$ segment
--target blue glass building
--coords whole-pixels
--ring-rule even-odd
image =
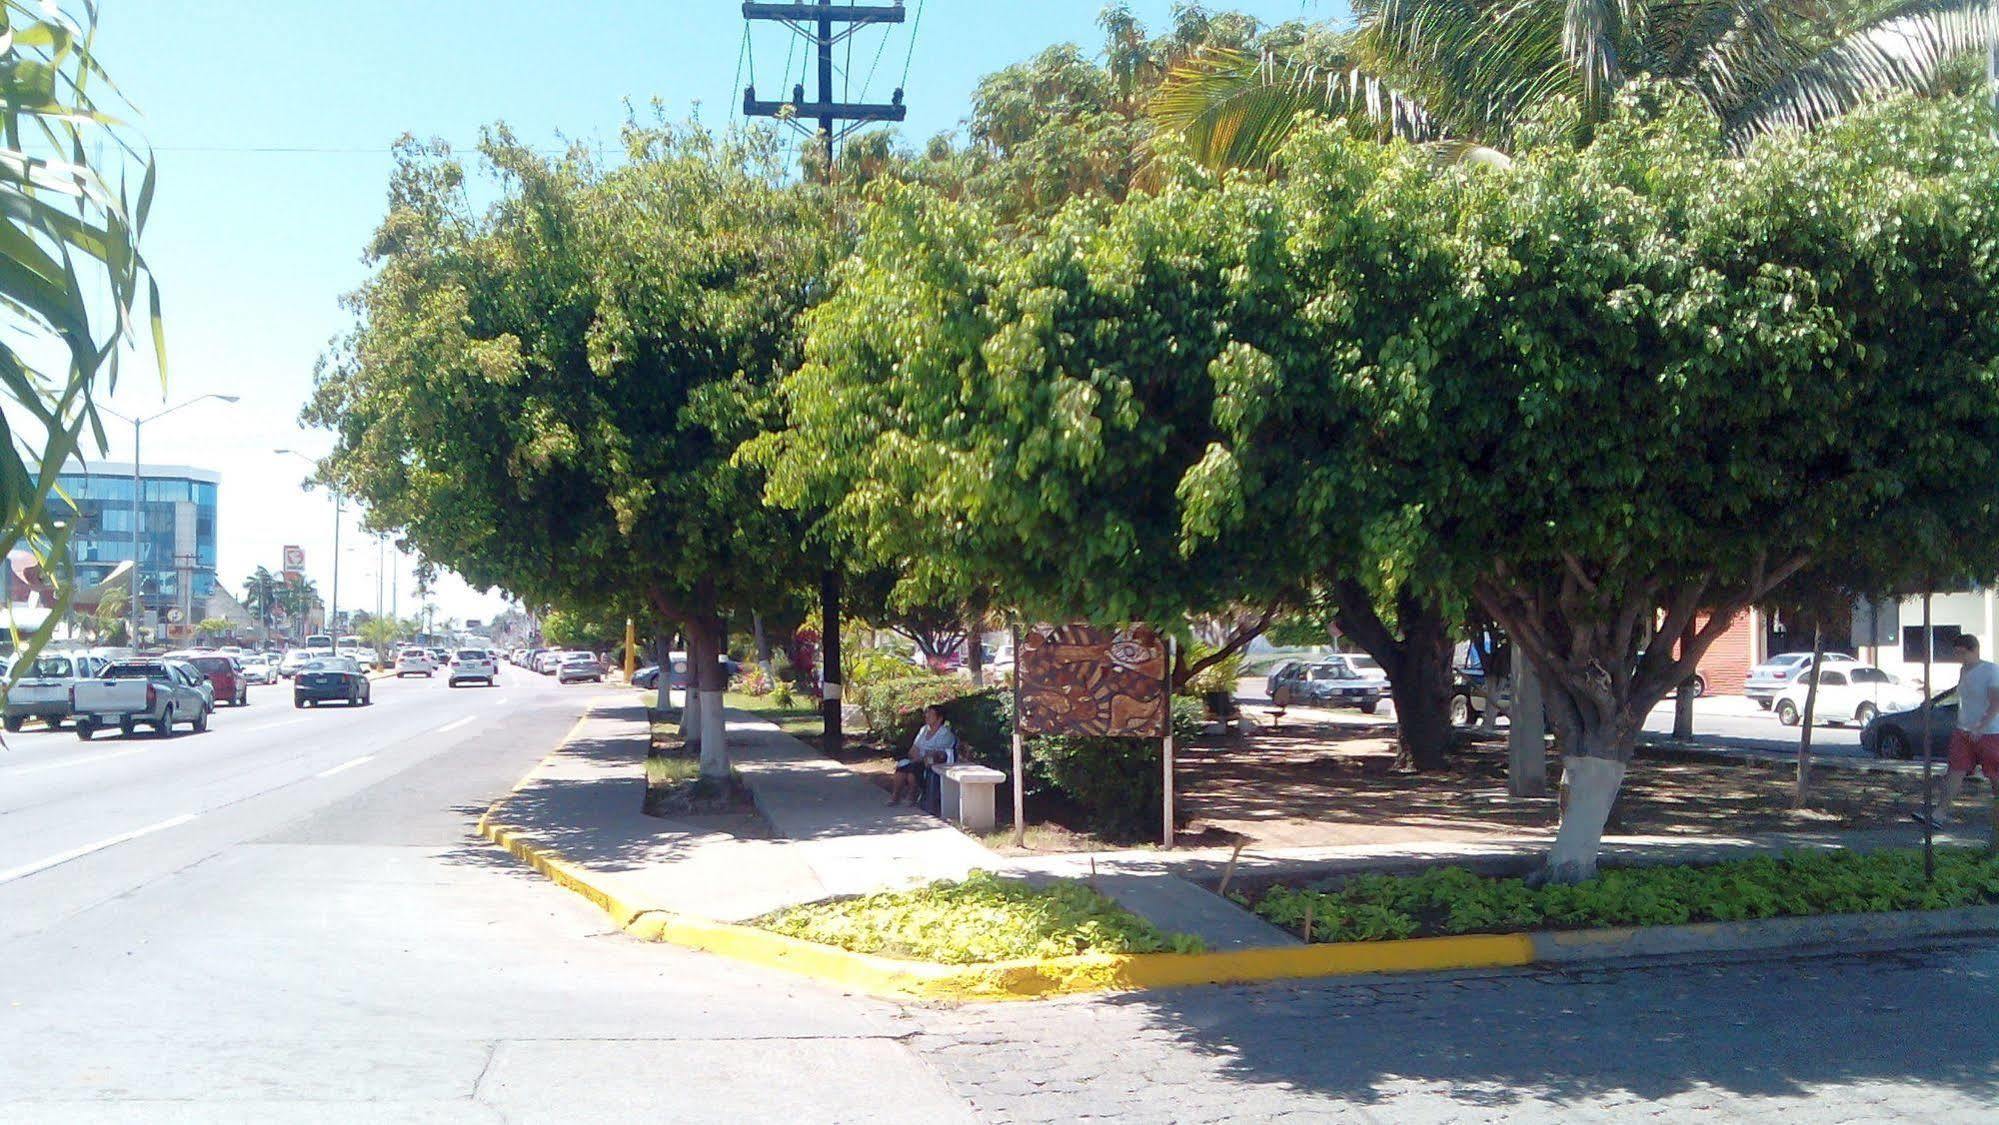
[[[185,466],[141,466],[138,559],[141,604],[155,622],[157,612],[178,606],[197,620],[217,586],[217,500],[219,474]],[[59,476],[58,491],[48,502],[50,517],[74,524],[69,551],[84,588],[103,582],[119,564],[133,557],[133,484],[131,463],[85,462],[73,465]]]

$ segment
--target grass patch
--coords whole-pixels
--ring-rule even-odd
[[[1925,882],[1920,850],[1803,852],[1695,867],[1673,866],[1609,870],[1587,884],[1530,889],[1521,878],[1484,878],[1462,868],[1440,868],[1415,876],[1359,876],[1330,891],[1273,887],[1254,903],[1254,912],[1282,928],[1302,933],[1309,908],[1314,942],[1378,941],[1413,937],[1720,922],[1783,917],[1953,908],[1999,903],[1999,858],[1973,849],[1937,849],[1935,879]]]
[[[976,870],[961,882],[941,881],[920,889],[810,904],[787,909],[756,920],[750,924],[781,934],[859,952],[904,959],[963,964],[1096,953],[1197,952],[1203,948],[1197,937],[1167,934],[1078,881],[1062,880],[1038,886]]]
[[[688,757],[670,757],[653,755],[647,758],[646,772],[649,785],[660,786],[694,781],[700,775],[700,762],[698,758]]]
[[[823,717],[817,702],[807,697],[795,697],[789,706],[780,706],[773,695],[758,696],[731,692],[723,696],[726,707],[751,713],[777,726],[787,734],[798,735],[820,734],[823,730]]]

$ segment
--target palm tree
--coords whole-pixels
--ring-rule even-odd
[[[1159,127],[1185,137],[1198,158],[1216,168],[1266,165],[1300,122],[1310,116],[1345,116],[1388,136],[1437,145],[1445,155],[1503,161],[1519,124],[1555,98],[1570,98],[1578,107],[1579,141],[1604,119],[1617,92],[1636,79],[1660,81],[1690,92],[1710,109],[1725,135],[1737,146],[1777,128],[1818,126],[1885,92],[1930,91],[1970,76],[1980,53],[1988,54],[1988,79],[1999,107],[1999,20],[1993,0],[1911,0],[1891,5],[1838,0],[1363,0],[1355,5],[1356,26],[1311,48],[1282,53],[1211,48],[1178,64],[1149,107]]]
[[[283,608],[288,618],[296,628],[309,621],[311,613],[323,607],[323,601],[316,588],[316,584],[308,578],[285,579],[277,594],[277,605]]]
[[[78,449],[87,430],[101,448],[105,439],[93,402],[115,384],[121,357],[148,319],[160,368],[166,367],[156,292],[138,243],[154,194],[154,165],[116,120],[118,93],[94,55],[95,0],[62,3],[0,0],[0,221],[0,401],[7,405],[9,439],[0,448],[0,548],[28,547],[49,573],[58,574],[58,602],[44,626],[22,644],[24,667],[64,617],[76,590],[66,550],[75,510],[65,499],[50,503],[57,475]],[[127,171],[139,174],[136,195],[121,174]],[[74,20],[61,9],[81,7],[83,20]]]

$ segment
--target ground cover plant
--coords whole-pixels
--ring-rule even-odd
[[[961,881],[940,881],[919,889],[809,904],[783,910],[750,923],[780,934],[860,952],[905,959],[963,964],[1096,953],[1200,952],[1199,939],[1166,933],[1079,882],[1063,880],[1037,885],[976,870]]]
[[[1486,878],[1462,868],[1438,868],[1416,876],[1361,876],[1329,891],[1275,886],[1253,904],[1256,913],[1279,927],[1302,933],[1310,910],[1311,940],[1319,942],[1376,941],[1413,937],[1735,921],[1765,918],[1952,908],[1999,903],[1999,857],[1972,849],[1938,849],[1934,879],[1925,880],[1920,850],[1796,853],[1700,866],[1653,867],[1607,870],[1589,884],[1531,887],[1520,878]]]

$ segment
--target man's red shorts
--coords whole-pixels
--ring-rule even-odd
[[[1960,729],[1952,731],[1947,750],[1948,771],[1969,774],[1975,767],[1981,770],[1988,780],[1999,782],[1999,735],[1986,735],[1975,738],[1968,732]]]

